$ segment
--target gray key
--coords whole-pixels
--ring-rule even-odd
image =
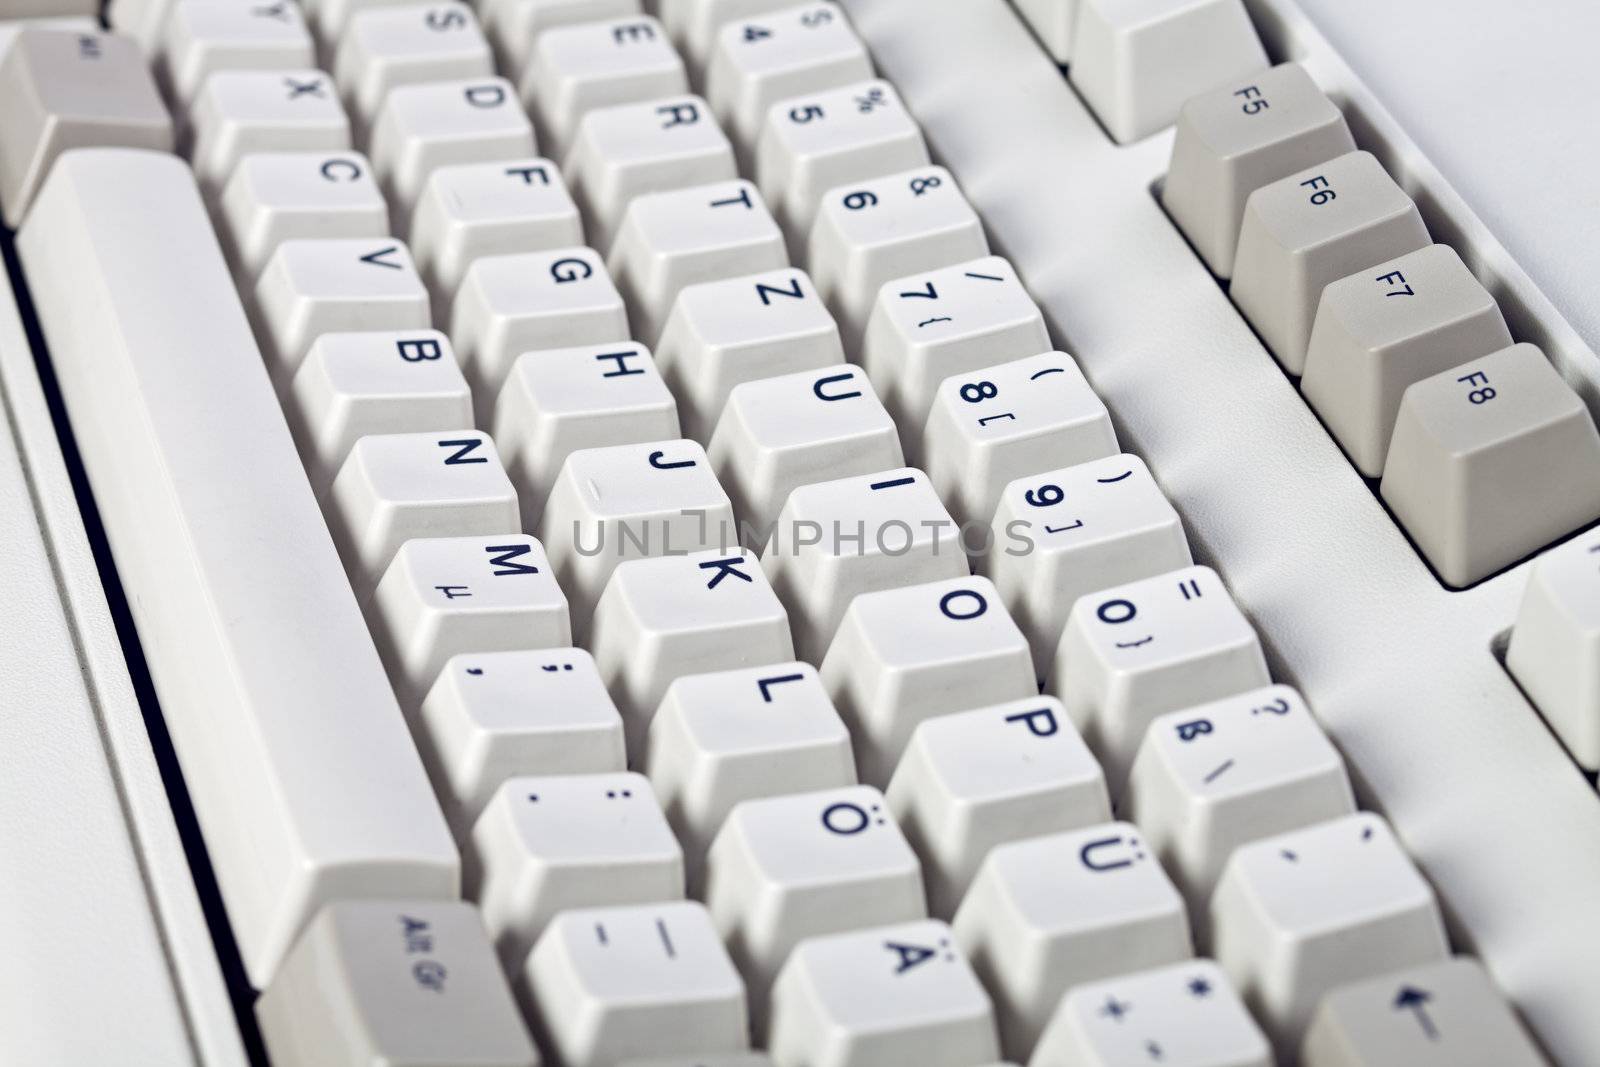
[[[278,1067],[535,1067],[540,1061],[517,1010],[475,908],[457,901],[369,901],[338,902],[323,909],[309,924],[256,1004],[257,1017],[274,1064]]]
[[[1600,516],[1600,434],[1580,399],[1532,344],[1518,344],[1413,384],[1404,394],[1380,488],[1383,497],[1448,585],[1460,587],[1477,581]]]
[[[1162,192],[1163,203],[1213,272],[1224,279],[1231,276],[1240,227],[1249,194],[1259,187],[1356,149],[1343,115],[1298,64],[1285,64],[1190,99],[1180,112],[1169,170]]]
[[[118,146],[170,151],[173,143],[172,124],[138,46],[131,38],[106,33],[36,28],[19,32],[0,65],[0,196],[6,225],[17,226],[56,157],[72,147]]]
[[[1546,1063],[1481,967],[1471,958],[1455,958],[1342,987],[1329,994],[1321,1003],[1303,1045],[1300,1067],[1543,1067]]]
[[[1230,291],[1236,303],[1289,374],[1300,375],[1318,302],[1326,284],[1429,244],[1428,234],[1415,205],[1369,152],[1352,152],[1257,189],[1247,200]]]
[[[1513,341],[1496,303],[1450,246],[1435,244],[1329,284],[1324,290],[1310,340],[1301,384],[1305,396],[1364,475],[1380,476],[1402,396],[1409,385],[1467,361],[1508,347]]]

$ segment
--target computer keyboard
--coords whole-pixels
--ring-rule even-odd
[[[655,0],[485,0],[481,2],[112,0],[103,31],[73,2],[0,42],[0,204],[17,307],[0,300],[6,518],[22,610],[3,625],[11,760],[22,770],[0,843],[19,884],[0,893],[22,959],[0,996],[0,1058],[29,1063],[794,1067],[1583,1065],[1598,1062],[1600,766],[1600,443],[1595,352],[1511,257],[1293,0]]]

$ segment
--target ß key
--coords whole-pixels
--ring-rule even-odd
[[[246,289],[253,284],[276,249],[288,239],[339,238],[381,239],[389,235],[389,212],[366,158],[354,152],[253,152],[244,156],[223,188],[218,210],[218,235]],[[197,0],[209,4],[215,0]]]

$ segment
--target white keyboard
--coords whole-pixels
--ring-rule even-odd
[[[1600,797],[1599,364],[1566,288],[1536,283],[1566,251],[1520,263],[1351,65],[1372,60],[1320,0],[438,0],[112,0],[100,29],[82,4],[26,5],[0,33],[0,198],[11,287],[0,293],[0,485],[15,609],[0,626],[7,800],[0,807],[0,929],[18,954],[0,986],[0,1061],[35,1064],[513,1067],[1509,1067],[1600,1064]]]

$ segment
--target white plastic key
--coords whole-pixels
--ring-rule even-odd
[[[495,407],[494,425],[497,444],[520,497],[525,528],[536,529],[546,500],[565,459],[576,450],[676,438],[680,432],[675,403],[645,347],[630,342],[523,353],[513,366]]]
[[[1085,1067],[1120,1067],[1135,1064],[1159,1064],[1168,1067],[1274,1067],[1272,1049],[1221,970],[1210,960],[1195,960],[1077,986],[1064,997],[1030,1059],[1030,1067],[1051,1067],[1068,1063]]]
[[[999,844],[1109,821],[1112,815],[1104,775],[1056,699],[1040,696],[928,719],[915,729],[885,793],[892,812],[923,862],[931,914],[951,918],[986,856]]]
[[[1152,576],[1189,565],[1191,558],[1180,516],[1156,484],[1146,465],[1136,456],[1123,454],[1017,480],[1003,489],[992,521],[990,545],[981,568],[995,583],[1017,624],[1028,634],[1034,650],[1036,672],[1046,675],[1072,607],[1079,597],[1105,587]]]
[[[539,941],[522,970],[526,1009],[552,1055],[554,1067],[610,1067],[620,1060],[647,1054],[732,1052],[748,1047],[745,988],[703,906],[692,901],[660,904],[574,910],[556,917]]]
[[[367,10],[417,5],[417,0],[304,0],[303,5],[311,19],[312,24],[324,53],[332,53],[347,33],[354,18]]]
[[[1006,259],[989,257],[887,282],[880,290],[866,329],[861,361],[910,440],[915,441],[928,416],[939,385],[946,377],[991,366],[997,362],[1051,352],[1053,348],[1041,313]]]
[[[587,652],[575,647],[550,649],[460,653],[446,662],[413,719],[414,734],[446,815],[459,841],[465,841],[483,809],[504,780],[519,775],[587,774],[624,771],[626,764],[622,721]]]
[[[244,156],[221,192],[218,215],[218,234],[244,285],[252,285],[278,246],[286,240],[321,238],[383,238],[389,234],[389,212],[366,157],[349,152],[255,152]],[[229,5],[233,0],[204,0]]]
[[[874,73],[870,56],[836,3],[824,2],[798,5],[722,26],[705,72],[706,97],[720,119],[745,146],[755,145],[770,107],[781,100],[870,79]]]
[[[197,177],[209,195],[219,193],[241,160],[251,154],[265,152],[305,152],[344,153],[352,148],[350,123],[336,93],[332,77],[311,68],[272,71],[219,71],[207,78],[191,106],[182,140]]]
[[[520,83],[522,99],[538,121],[540,135],[558,150],[569,146],[583,115],[597,108],[649,101],[690,91],[685,67],[659,23],[652,17],[633,15],[626,17],[550,28],[537,37]]]
[[[794,0],[654,0],[659,15],[676,42],[684,49],[695,64],[702,65],[710,58],[720,28],[734,19],[762,16],[794,5]]]
[[[1506,665],[1575,758],[1586,770],[1600,769],[1600,536],[1590,532],[1542,555],[1532,566],[1506,654]]]
[[[841,364],[845,360],[838,329],[804,271],[784,270],[691,286],[679,292],[656,346],[656,363],[679,399],[685,436],[708,443],[732,389],[740,383]]]
[[[389,92],[377,114],[368,144],[369,155],[387,191],[395,218],[408,220],[431,173],[441,166],[478,162],[513,160],[535,154],[533,129],[508,82],[498,77],[402,86]]]
[[[500,463],[491,440],[481,432],[464,430],[452,432],[371,436],[359,438],[331,487],[327,502],[329,523],[358,591],[376,585],[401,545],[412,538],[515,534],[520,532],[515,492]]]
[[[281,243],[266,264],[255,287],[255,321],[275,378],[285,387],[289,383],[313,343],[324,333],[390,330],[425,330],[431,325],[427,294],[404,244],[391,238],[319,239],[295,239]]]
[[[1192,954],[1189,924],[1182,898],[1135,826],[1120,821],[1001,845],[990,852],[952,921],[957,940],[994,996],[1007,1054],[1020,1059],[1033,1047],[1066,990],[1081,983],[1186,959]]]
[[[1080,0],[1014,0],[1014,5],[1019,13],[1027,22],[1051,57],[1059,66],[1069,63],[1071,47]]]
[[[564,174],[584,214],[592,244],[608,247],[630,201],[638,195],[738,179],[732,148],[704,101],[694,96],[674,96],[636,104],[621,105],[594,110],[581,121],[564,161]]]
[[[1248,844],[1235,850],[1212,898],[1210,912],[1214,955],[1283,1051],[1294,1049],[1320,998],[1339,985],[1399,968],[1442,960],[1449,954],[1445,933],[1433,891],[1412,865],[1386,823],[1374,814],[1360,813]]]
[[[273,981],[263,991],[254,1008],[273,1062],[288,1067],[339,1067],[350,1064],[431,1064],[440,1067],[538,1067],[539,1058],[496,961],[475,908],[458,901],[403,900],[345,900],[327,907],[309,924]]]
[[[776,103],[768,110],[757,147],[755,170],[758,184],[796,249],[804,248],[823,194],[836,187],[929,164],[928,155],[920,130],[889,82],[870,80],[799,96]]]
[[[708,445],[708,455],[746,528],[746,542],[760,549],[792,490],[823,479],[891,469],[904,463],[897,431],[861,368],[846,364],[742,383],[733,389]]]
[[[586,634],[594,607],[617,565],[625,560],[730,548],[737,544],[732,509],[700,446],[684,439],[576,450],[564,462],[541,517],[540,536],[572,605],[575,630]]]
[[[265,986],[304,922],[335,897],[451,897],[457,894],[457,855],[318,511],[188,166],[168,154],[86,148],[58,160],[17,241],[68,413],[85,432],[78,439],[102,520],[116,539],[119,573],[141,632],[157,636],[145,647],[169,732],[186,763],[185,779],[247,972],[257,989]]]
[[[963,577],[860,594],[851,601],[819,669],[822,681],[852,733],[861,780],[885,788],[914,730],[924,721],[940,715],[1037,695],[1037,688],[1027,642],[1005,610],[993,585],[983,577]]]
[[[299,441],[309,477],[319,494],[329,486],[358,439],[368,435],[443,431],[472,426],[472,410],[469,389],[455,361],[447,338],[434,330],[323,334],[317,338],[294,377],[286,412]]]
[[[163,39],[153,65],[157,77],[171,99],[180,106],[189,105],[209,75],[221,70],[263,70],[302,69],[316,65],[314,42],[298,6],[289,0],[273,0],[258,4],[237,3],[233,0],[180,0],[172,5],[167,17]]]
[[[993,1060],[998,1053],[993,1007],[944,922],[923,921],[874,928],[807,940],[795,950],[774,984],[768,1042],[773,1060],[780,1067],[873,1067],[880,1064],[915,1064],[919,1067],[964,1067]]]
[[[794,946],[808,938],[885,923],[918,920],[926,914],[918,860],[891,819],[881,793],[867,786],[750,800],[735,807],[712,842],[707,856],[705,900],[718,929],[751,989],[759,1029],[770,984]]]
[[[687,286],[784,268],[788,263],[783,237],[753,185],[743,180],[638,196],[629,205],[608,256],[608,266],[633,313],[635,333],[654,342],[679,292]]]
[[[626,309],[599,255],[587,248],[575,247],[481,258],[476,260],[468,269],[453,302],[450,331],[462,368],[473,388],[479,420],[485,426],[491,424],[495,403],[515,360],[524,352],[562,349],[574,346],[618,342],[625,345],[629,336]]]
[[[691,892],[699,893],[705,851],[736,804],[765,797],[841,788],[857,784],[849,735],[810,664],[777,662],[761,666],[685,676],[673,682],[651,721],[644,762],[658,798],[685,851]]]
[[[1283,367],[1292,375],[1301,374],[1319,300],[1327,284],[1428,245],[1429,237],[1416,206],[1369,152],[1351,152],[1259,188],[1247,199],[1229,294]]]
[[[24,28],[0,55],[0,98],[6,101],[4,125],[0,127],[0,201],[7,227],[17,227],[58,156],[67,149],[83,145],[119,145],[163,151],[173,148],[173,126],[135,40],[120,35],[55,28]]]
[[[945,168],[929,166],[838,187],[825,193],[807,244],[807,263],[821,295],[838,317],[853,349],[859,344],[881,287],[890,280],[988,256],[990,249],[979,217]]]
[[[650,722],[672,682],[687,675],[790,660],[794,656],[787,618],[753,555],[740,550],[716,550],[625,561],[617,565],[595,607],[587,641],[602,676],[624,716],[631,751],[642,752]]]
[[[919,444],[922,465],[959,521],[986,526],[994,516],[1004,489],[1013,481],[1057,467],[1077,465],[1119,453],[1109,413],[1071,357],[1058,351],[947,377],[939,386]]]
[[[494,44],[502,69],[520,74],[526,68],[535,42],[547,30],[555,27],[638,15],[642,12],[640,0],[486,0],[479,12],[484,30]]]
[[[1294,689],[1280,685],[1163,715],[1151,724],[1130,773],[1123,811],[1144,830],[1148,842],[1198,910],[1208,899],[1233,849],[1250,841],[1353,813],[1356,806],[1342,760]]]
[[[557,166],[548,160],[534,157],[440,167],[430,175],[415,209],[409,230],[410,244],[419,269],[434,296],[439,322],[448,321],[447,310],[471,264],[480,257],[540,251],[582,245],[582,221]]]
[[[431,3],[370,7],[355,14],[337,41],[333,71],[348,107],[370,125],[389,92],[399,86],[490,77],[494,72],[491,53],[470,6],[457,0],[437,0]]]
[[[1191,567],[1100,591],[1079,599],[1072,608],[1055,658],[1049,684],[1104,765],[1114,799],[1121,795],[1128,770],[1151,721],[1163,713],[1268,685],[1270,681],[1258,638],[1213,570],[1205,567]]]
[[[409,539],[402,545],[376,587],[368,611],[377,644],[406,711],[412,711],[428,691],[450,657],[459,653],[566,647],[573,643],[566,599],[548,566],[542,546],[528,535],[497,534],[490,536]]]
[[[550,921],[568,908],[667,902],[683,898],[683,857],[644,777],[629,773],[516,776],[501,783],[474,826],[467,852],[466,890],[482,909],[484,921],[507,971],[520,971],[531,948]]]
[[[1241,0],[1146,0],[1132,5],[1121,0],[1078,0],[1079,12],[1072,36],[1069,72],[1073,84],[1117,143],[1136,141],[1174,123],[1184,102],[1197,94],[1267,69],[1268,60]]]
[[[772,584],[789,609],[796,648],[801,659],[819,664],[851,601],[859,594],[968,575],[968,568],[957,527],[920,470],[901,468],[803,486],[791,492],[762,554],[762,564]]]

